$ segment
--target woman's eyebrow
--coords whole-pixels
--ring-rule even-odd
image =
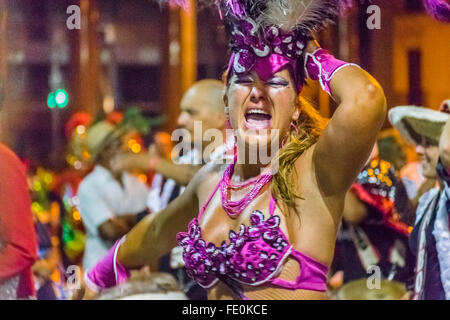
[[[280,76],[275,76],[270,78],[265,82],[273,81],[277,81],[285,83],[289,83],[290,82],[286,79]]]

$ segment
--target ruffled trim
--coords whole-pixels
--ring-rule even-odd
[[[440,275],[443,288],[445,292],[446,300],[450,300],[450,241],[449,218],[449,209],[447,209],[447,204],[450,200],[450,189],[447,184],[440,201],[433,232],[436,242],[436,246],[440,269],[441,274]]]

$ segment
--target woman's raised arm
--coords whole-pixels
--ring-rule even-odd
[[[117,258],[122,265],[127,268],[138,268],[145,265],[149,265],[151,269],[156,266],[158,261],[161,256],[169,252],[172,248],[176,246],[176,233],[184,231],[189,222],[198,214],[198,199],[196,193],[196,189],[202,169],[194,177],[181,195],[174,200],[164,209],[148,216],[140,222],[127,234],[126,239],[121,245],[118,251]]]
[[[313,156],[313,163],[320,189],[325,196],[344,195],[349,187],[365,164],[372,150],[379,131],[385,119],[387,110],[385,97],[382,89],[375,79],[359,67],[351,65],[335,69],[329,84],[329,90],[332,97],[339,105],[331,120],[316,144]],[[314,42],[310,42],[307,49],[310,53],[318,48]],[[321,64],[325,66],[326,62]]]

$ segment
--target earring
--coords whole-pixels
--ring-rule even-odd
[[[290,123],[291,129],[292,127],[295,131],[297,136],[298,134],[298,128],[293,121]]]
[[[297,136],[298,134],[298,128],[293,121],[290,124],[291,129],[294,129],[296,133]],[[281,145],[281,147],[285,147],[284,146],[286,142],[288,137],[289,137],[289,132],[283,139]]]
[[[229,115],[229,106],[225,106],[224,108],[225,114],[226,112],[227,125],[227,129],[232,129],[232,128]]]

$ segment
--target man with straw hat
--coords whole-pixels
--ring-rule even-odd
[[[118,154],[128,152],[128,139],[139,129],[134,120],[130,120],[126,113],[124,121],[115,125],[105,120],[95,123],[88,129],[84,143],[84,147],[90,156],[89,160],[95,166],[92,172],[84,178],[79,187],[78,193],[79,201],[79,208],[87,233],[87,238],[83,264],[84,269],[92,267],[108,250],[116,240],[128,232],[138,222],[137,215],[146,210],[146,201],[148,193],[148,187],[136,177],[125,171],[115,170],[110,164]]]
[[[416,300],[450,300],[450,238],[449,225],[450,203],[450,121],[449,108],[450,100],[446,100],[441,107],[441,112],[420,107],[406,106],[396,107],[390,110],[389,115],[390,122],[396,127],[405,138],[416,145],[416,151],[422,158],[422,167],[425,178],[438,180],[440,188],[435,188],[424,194],[419,201],[414,229],[410,237],[411,250],[417,254],[414,289],[411,297]]]

